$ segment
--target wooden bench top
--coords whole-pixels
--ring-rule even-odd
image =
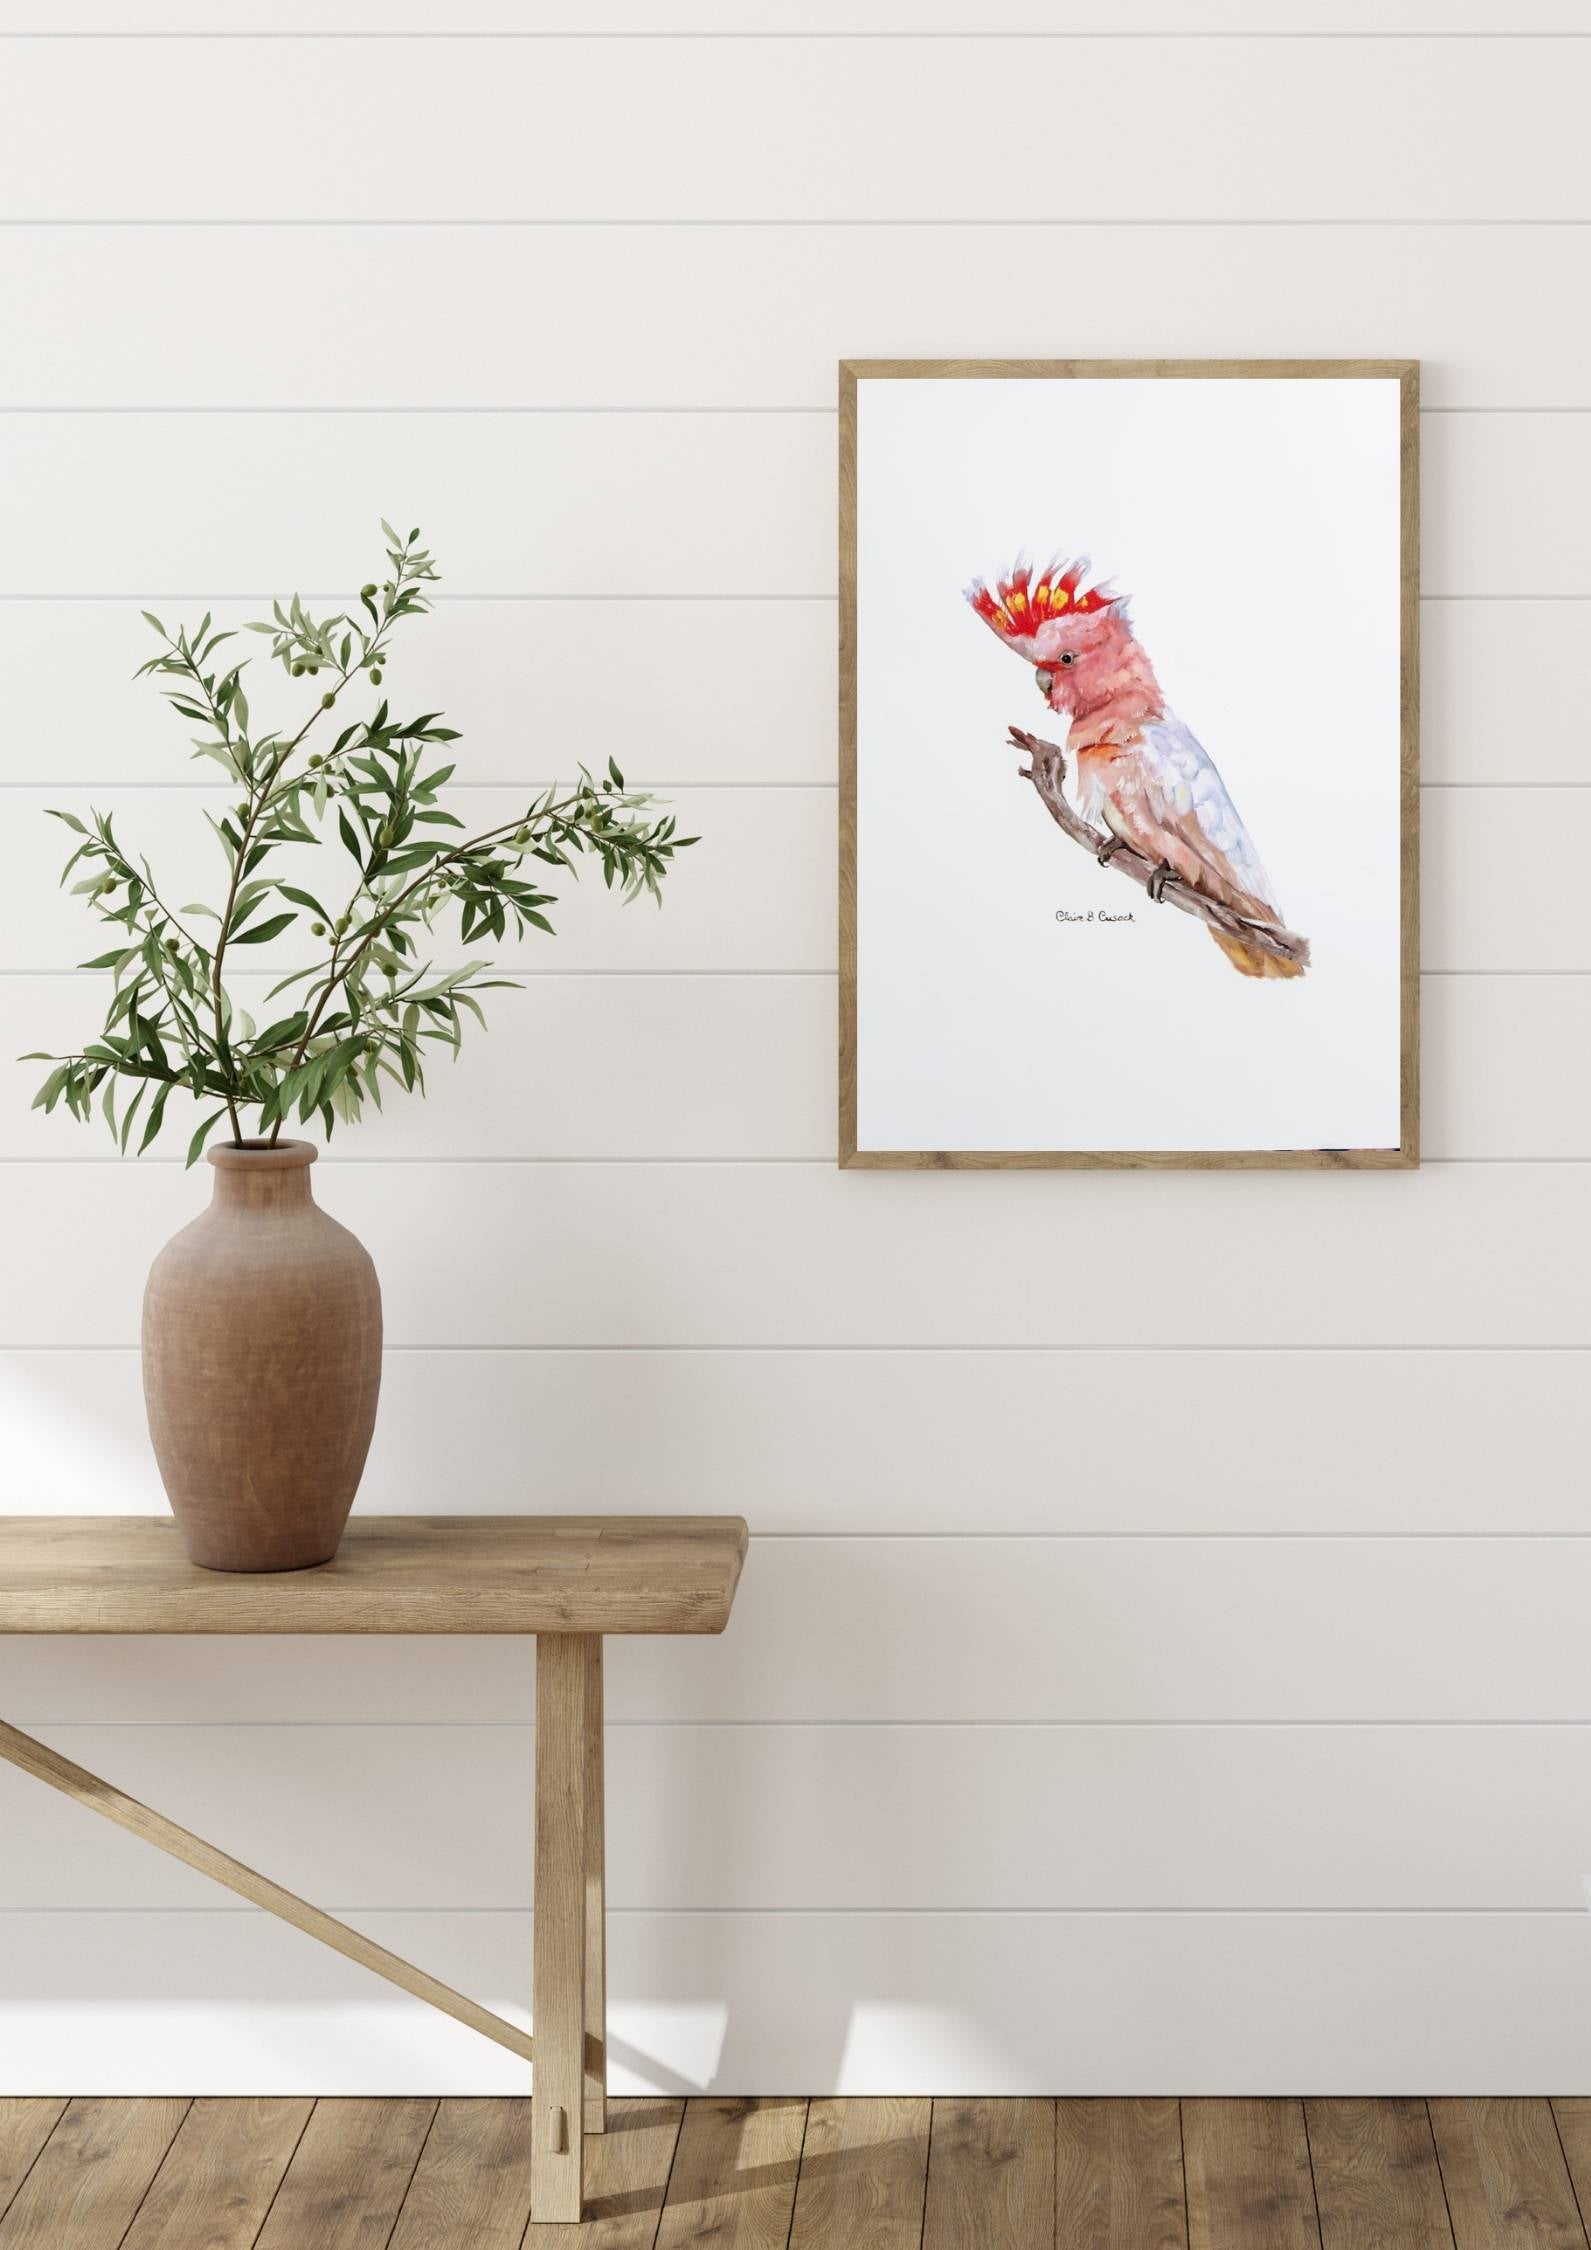
[[[220,1574],[191,1565],[170,1517],[0,1517],[0,1633],[125,1634],[536,1634],[713,1634],[727,1624],[746,1548],[747,1527],[740,1517],[364,1516],[353,1515],[337,1558],[317,1568],[278,1574]]]

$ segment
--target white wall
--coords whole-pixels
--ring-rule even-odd
[[[164,865],[205,867],[194,770],[130,668],[146,652],[135,610],[356,586],[377,512],[426,525],[448,569],[447,600],[400,676],[466,727],[465,773],[496,793],[613,748],[704,834],[658,917],[582,897],[435,1098],[339,1144],[317,1185],[382,1267],[393,1347],[365,1504],[391,1508],[744,1508],[757,1534],[728,1638],[611,1652],[614,2046],[623,2085],[764,2090],[1584,2091],[1591,2086],[1591,1686],[1585,1486],[1591,947],[1582,895],[1591,379],[1584,129],[1591,61],[1581,0],[1521,0],[1501,37],[1477,0],[1121,0],[1098,37],[1025,0],[982,39],[943,1],[454,4],[443,36],[414,0],[262,0],[236,37],[198,0],[4,0],[0,49],[0,711],[0,1037],[13,1053],[93,1026],[92,931],[57,893],[45,804],[106,803]],[[843,1176],[833,1169],[835,359],[903,354],[1418,354],[1425,360],[1425,1168],[1414,1176]],[[528,2007],[530,1651],[521,1644],[105,1642],[0,1646],[0,1712],[511,2013]],[[501,2090],[519,2066],[8,1771],[0,1774],[0,2083],[8,2090]],[[133,1354],[143,1270],[204,1183],[29,1113],[26,1071],[0,1110],[0,1508],[155,1509]]]

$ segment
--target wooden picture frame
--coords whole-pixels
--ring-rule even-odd
[[[842,1168],[906,1169],[1093,1168],[1402,1169],[1419,1164],[1419,362],[1414,360],[896,361],[843,361],[839,368],[839,1163]],[[1373,1146],[1061,1149],[867,1147],[859,1145],[858,866],[858,617],[859,387],[874,382],[1176,381],[1252,379],[1393,381],[1397,384],[1398,642],[1397,1032],[1396,1142]],[[1028,771],[1052,816],[1080,842],[1076,815],[1068,822],[1041,772]],[[1185,911],[1213,921],[1205,903],[1179,900]],[[1160,870],[1167,902],[1176,878]],[[1106,852],[1133,858],[1118,840]]]

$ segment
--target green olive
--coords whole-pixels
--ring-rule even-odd
[[[383,675],[380,667],[375,667],[370,670],[369,676],[370,680],[373,685],[380,685],[382,680]]]
[[[334,692],[325,692],[321,699],[321,708],[329,710],[334,706],[336,699]]]

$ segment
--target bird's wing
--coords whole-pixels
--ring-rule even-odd
[[[1203,879],[1198,883],[1242,912],[1258,911],[1263,917],[1280,915],[1273,889],[1217,767],[1190,730],[1171,713],[1143,728],[1137,759],[1145,809],[1155,825],[1171,833],[1192,856]]]

